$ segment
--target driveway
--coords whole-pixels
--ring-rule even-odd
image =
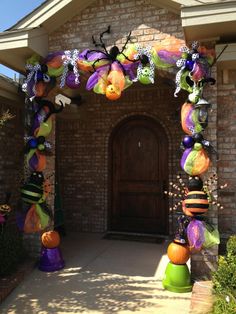
[[[3,303],[0,307],[0,314],[40,314],[61,313],[116,314],[140,313],[145,314],[185,314],[189,313],[191,293],[178,294],[167,291],[163,289],[161,282],[168,259],[166,255],[166,250],[168,243],[161,244],[125,241],[103,239],[101,234],[70,234],[63,239],[61,250],[67,266],[61,271],[50,273],[41,272],[36,268],[12,293]]]

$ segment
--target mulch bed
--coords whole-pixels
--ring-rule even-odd
[[[8,276],[0,278],[0,304],[4,301],[9,294],[18,286],[29,273],[31,273],[35,266],[36,265],[35,260],[28,259],[27,261],[20,265],[19,266],[16,272]]]

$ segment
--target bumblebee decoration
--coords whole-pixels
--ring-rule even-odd
[[[183,212],[188,216],[192,217],[196,215],[201,215],[206,213],[209,207],[209,202],[208,197],[206,193],[202,191],[192,191],[188,192],[186,197],[184,201],[182,203]]]
[[[29,180],[21,189],[21,195],[22,199],[24,202],[34,204],[40,202],[43,196],[43,189],[44,177],[42,172],[36,172],[36,171],[32,173]]]
[[[47,180],[45,180],[42,172],[34,171],[31,175],[27,183],[25,183],[21,189],[21,195],[23,202],[30,205],[30,207],[27,212],[25,220],[24,228],[24,232],[28,233],[37,232],[46,228],[49,224],[52,217],[52,213],[49,209],[46,203],[46,198],[50,191],[50,185]]]
[[[205,242],[205,232],[209,225],[205,220],[207,219],[201,215],[207,214],[210,204],[215,205],[221,209],[224,207],[217,201],[217,194],[212,194],[218,190],[221,190],[227,187],[227,184],[221,185],[218,189],[215,188],[218,178],[216,174],[214,174],[204,182],[199,176],[190,176],[187,184],[186,185],[180,175],[177,176],[178,183],[170,182],[170,191],[163,192],[172,198],[178,199],[177,201],[171,210],[176,210],[181,207],[184,214],[180,215],[178,218],[178,226],[175,235],[174,242],[181,244],[188,243],[191,249],[193,249],[197,251],[201,249]]]
[[[173,199],[177,200],[173,207],[170,207],[170,211],[175,211],[181,207],[186,215],[193,217],[197,215],[201,215],[207,212],[209,205],[215,205],[221,209],[225,208],[217,201],[218,197],[216,192],[223,189],[227,187],[227,183],[222,185],[218,188],[214,188],[216,185],[218,178],[216,174],[214,174],[209,178],[203,182],[199,176],[190,176],[187,185],[185,183],[180,175],[177,176],[178,183],[169,182],[170,187],[169,191],[164,191],[164,193]]]

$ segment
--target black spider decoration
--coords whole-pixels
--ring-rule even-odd
[[[126,72],[124,67],[118,59],[117,60],[118,55],[121,55],[125,57],[128,61],[132,62],[136,62],[138,60],[132,60],[127,57],[124,53],[125,50],[128,43],[131,39],[131,32],[128,34],[125,45],[123,46],[121,50],[115,45],[116,46],[111,47],[109,51],[108,51],[104,42],[103,39],[104,34],[109,34],[111,33],[111,29],[110,24],[107,29],[108,30],[106,30],[100,34],[100,43],[99,43],[95,40],[94,36],[92,36],[92,40],[95,47],[100,47],[104,50],[95,50],[97,49],[88,50],[85,54],[85,60],[88,60],[91,55],[91,54],[96,53],[102,54],[103,56],[95,60],[92,65],[94,71],[96,71],[96,69],[95,65],[100,61],[105,60],[109,61],[110,66],[109,67],[109,72],[111,68],[111,64],[116,61],[120,66],[125,76]]]

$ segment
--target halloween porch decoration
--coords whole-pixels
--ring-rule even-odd
[[[92,35],[92,42],[95,47],[94,49],[86,49],[80,53],[78,49],[53,52],[43,59],[35,55],[28,59],[26,65],[27,75],[26,80],[22,87],[30,99],[37,97],[47,97],[48,92],[55,86],[57,80],[60,82],[59,87],[64,88],[76,89],[80,87],[80,76],[89,76],[86,86],[86,90],[92,90],[96,93],[105,95],[109,100],[116,100],[120,98],[123,91],[137,81],[143,84],[153,84],[155,76],[155,69],[167,69],[176,66],[181,68],[176,76],[176,97],[181,88],[190,92],[189,101],[196,104],[201,97],[204,85],[208,83],[214,83],[214,79],[210,77],[210,70],[214,60],[214,51],[200,46],[195,41],[190,48],[181,46],[184,42],[171,36],[151,46],[141,46],[138,44],[131,43],[131,31],[127,36],[125,44],[120,49],[116,44],[108,49],[104,40],[104,36],[111,33],[111,29],[110,25],[106,30],[100,34],[98,42]]]
[[[200,99],[196,105],[195,105],[189,102],[184,103],[181,109],[181,123],[183,131],[187,134],[190,135],[204,131],[208,124],[208,109],[211,105],[209,103],[202,99],[201,100]]]
[[[60,241],[60,237],[58,232],[56,231],[48,231],[43,233],[41,237],[42,245],[38,268],[42,271],[49,272],[57,271],[63,268],[64,268],[65,264],[59,247]]]
[[[129,58],[134,55],[135,51],[129,48],[127,51],[126,47],[131,39],[131,32],[128,36],[125,44],[121,50],[116,46],[111,47],[109,51],[108,51],[104,42],[103,37],[106,34],[110,34],[110,25],[104,32],[100,34],[100,40],[99,44],[92,35],[93,43],[96,48],[101,48],[100,50],[96,49],[88,50],[88,49],[81,53],[78,61],[79,67],[85,70],[94,72],[90,77],[87,82],[86,88],[89,90],[93,89],[94,93],[105,94],[108,99],[113,100],[120,98],[122,91],[130,85],[132,84],[132,72],[131,67],[133,67],[134,60]]]
[[[48,188],[49,188],[48,184],[45,180],[42,172],[38,172],[34,171],[31,175],[29,179],[21,189],[21,193],[22,201],[26,203],[26,204],[30,204],[30,207],[25,218],[24,231],[27,233],[36,232],[42,230],[47,227],[49,223],[52,216],[46,204],[46,198],[49,192]]]
[[[167,254],[171,262],[175,264],[185,264],[188,260],[190,256],[190,254],[189,247],[185,244],[181,244],[174,242],[173,242],[168,246],[167,253]]]
[[[192,286],[190,274],[187,264],[175,264],[171,262],[170,261],[167,265],[162,283],[164,288],[172,292],[182,293],[189,292],[192,290]]]
[[[202,191],[192,191],[188,192],[182,205],[183,207],[183,212],[188,216],[201,215],[206,213],[208,209],[209,205],[209,202],[208,197],[206,193]]]
[[[24,213],[21,217],[25,221],[20,224],[23,225],[23,231],[26,233],[40,232],[47,228],[52,221],[53,216],[51,211],[48,207],[46,201],[51,189],[52,184],[49,183],[49,178],[45,179],[43,173],[46,167],[46,156],[50,151],[51,145],[47,140],[47,138],[51,132],[52,128],[52,118],[53,114],[61,112],[63,110],[65,103],[68,103],[68,98],[61,95],[57,95],[56,101],[61,106],[58,108],[49,100],[36,97],[31,100],[33,116],[33,122],[29,136],[25,138],[27,140],[25,149],[26,157],[26,162],[31,172],[30,176],[21,188],[21,197],[25,208]]]
[[[188,268],[186,264],[190,256],[190,250],[188,244],[182,244],[178,243],[174,241],[174,242],[170,243],[167,250],[167,254],[170,261],[167,266],[165,273],[164,278],[162,282],[165,289],[175,292],[188,292],[192,290],[192,286],[190,278],[190,274]]]
[[[194,176],[202,174],[209,168],[210,164],[210,160],[206,151],[201,143],[195,143],[193,147],[192,148],[188,148],[185,150],[181,159],[181,166],[184,171],[188,174]]]
[[[213,204],[213,194],[214,189],[209,187],[215,184],[217,177],[214,173],[210,178],[203,182],[199,176],[190,176],[186,185],[180,174],[177,177],[178,183],[170,182],[170,190],[164,192],[173,198],[173,197],[178,200],[171,210],[176,210],[181,207],[183,212],[178,218],[178,226],[175,235],[174,241],[170,246],[171,248],[175,242],[176,245],[181,245],[188,248],[191,254],[200,250],[204,247],[204,243],[209,244],[208,248],[216,244],[219,244],[217,236],[217,232],[215,228],[208,234],[209,228],[204,216],[208,209],[210,204]],[[178,273],[178,266],[181,260],[177,258],[177,253],[170,254],[169,247],[167,252],[170,262],[167,266],[165,277],[163,280],[163,286],[170,291],[183,292],[191,291],[192,287],[190,281],[190,274],[188,275],[188,269],[186,264],[187,260],[182,262],[181,266],[185,265],[185,275],[187,279],[183,282],[183,286],[178,286],[174,279],[178,280],[172,273],[172,267],[176,276]],[[220,187],[224,188],[225,186]]]
[[[178,184],[170,182],[170,191],[165,193],[177,200],[171,209],[172,210],[182,209],[183,213],[178,218],[178,226],[174,241],[180,245],[188,245],[191,253],[198,252],[204,247],[210,247],[219,243],[218,231],[214,227],[210,229],[205,215],[212,204],[221,208],[221,204],[217,202],[217,195],[213,195],[215,191],[214,187],[217,183],[217,177],[214,173],[207,181],[203,182],[200,176],[207,171],[210,165],[210,153],[217,153],[209,141],[205,140],[202,134],[208,124],[208,110],[210,105],[203,97],[204,86],[208,83],[214,84],[215,80],[211,76],[211,67],[215,60],[213,51],[201,48],[197,42],[193,42],[191,48],[183,47],[180,49],[182,53],[181,57],[176,64],[180,69],[176,76],[176,84],[175,97],[182,88],[189,93],[188,99],[183,105],[181,111],[181,121],[182,129],[186,134],[184,137],[181,145],[185,150],[181,159],[181,167],[190,176],[186,186],[181,176],[177,176]],[[176,255],[167,254],[171,261],[167,266],[163,282],[163,286],[170,291],[181,292],[191,291],[191,285],[189,272],[186,264],[183,264],[186,274],[180,273],[181,270],[178,259],[175,260]],[[179,283],[180,275],[187,279],[183,282]],[[221,185],[220,189],[224,188],[228,185]]]
[[[41,118],[41,122],[47,122],[47,121],[52,114],[58,113],[62,112],[62,111],[64,107],[62,102],[60,103],[60,107],[58,108],[56,108],[54,104],[50,101],[49,100],[36,97],[35,98],[35,102],[38,104],[38,108],[35,114],[37,117],[37,115]]]
[[[31,172],[30,176],[21,189],[21,197],[23,202],[24,212],[17,218],[20,222],[21,228],[26,233],[43,232],[42,240],[43,244],[41,251],[41,255],[39,263],[39,268],[43,271],[55,271],[63,268],[65,264],[58,246],[60,242],[60,237],[56,231],[45,232],[53,222],[53,215],[46,202],[47,198],[50,193],[52,184],[49,183],[49,178],[45,179],[42,171],[46,169],[46,152],[50,150],[51,146],[47,139],[51,132],[53,121],[53,114],[61,112],[66,103],[69,104],[70,102],[68,98],[62,95],[57,95],[54,102],[60,105],[59,109],[49,100],[40,98],[36,93],[31,99],[33,117],[33,121],[29,136],[26,137],[27,141],[25,149],[26,155],[26,161]],[[53,70],[54,63],[50,64]],[[49,69],[48,65],[45,69]]]
[[[204,139],[203,133],[208,125],[208,117],[210,105],[203,97],[204,89],[207,83],[214,84],[215,80],[211,76],[211,69],[215,59],[214,50],[201,47],[197,42],[193,42],[190,48],[180,45],[180,40],[171,37],[152,46],[146,47],[131,43],[131,32],[127,37],[123,48],[115,45],[108,49],[105,43],[104,36],[111,33],[110,25],[105,31],[101,33],[98,42],[92,35],[94,49],[86,49],[80,53],[77,49],[70,51],[62,51],[51,53],[43,60],[35,56],[27,60],[27,76],[24,88],[28,97],[35,100],[36,107],[34,121],[30,138],[27,144],[28,163],[31,171],[40,171],[45,169],[46,165],[44,151],[45,145],[52,128],[52,114],[62,110],[62,106],[55,110],[45,97],[57,79],[60,83],[60,88],[79,88],[80,76],[84,75],[87,80],[86,89],[105,96],[110,100],[114,101],[120,99],[124,90],[136,82],[143,84],[154,84],[155,69],[165,69],[176,66],[179,70],[176,75],[176,89],[173,96],[177,96],[181,89],[189,93],[188,97],[181,110],[181,122],[182,128],[185,133],[182,143],[184,150],[181,160],[181,168],[190,176],[186,186],[182,177],[178,177],[179,184],[170,183],[171,190],[165,193],[177,199],[177,203],[173,205],[172,210],[181,209],[181,214],[178,219],[178,225],[173,244],[169,247],[169,255],[171,261],[166,268],[166,276],[163,282],[164,287],[172,291],[181,292],[191,291],[192,286],[190,280],[190,275],[186,262],[189,256],[189,251],[199,250],[203,247],[205,242],[216,243],[207,240],[209,229],[206,231],[205,215],[212,205],[222,208],[213,192],[216,178],[209,178],[207,182],[202,182],[200,175],[206,172],[211,164],[210,160],[211,154],[214,150],[209,141]],[[36,202],[30,203],[32,212],[40,203],[41,185],[36,192]],[[55,249],[43,248],[43,260],[49,258],[50,251]],[[29,185],[23,192],[25,201],[32,197],[24,192],[29,192]],[[177,254],[172,254],[175,249],[183,253]]]
[[[181,58],[177,60],[176,64],[180,69],[176,75],[176,86],[175,95],[177,98],[177,95],[181,89],[185,90],[191,94],[194,90],[202,88],[203,83],[210,82],[214,83],[214,79],[211,78],[211,73],[210,69],[215,59],[214,50],[201,49],[198,42],[194,41],[191,46],[191,48],[184,46],[179,49],[182,53]]]
[[[189,176],[187,184],[185,183],[181,175],[177,175],[177,183],[170,182],[169,187],[169,191],[165,191],[164,193],[176,201],[173,205],[173,207],[170,207],[170,211],[184,210],[185,207],[186,198],[189,194],[190,204],[191,202],[192,193],[195,194],[196,198],[192,198],[193,202],[197,202],[197,193],[201,192],[200,194],[206,204],[209,203],[209,207],[212,205],[217,205],[221,210],[223,207],[217,200],[218,198],[217,191],[225,189],[227,187],[227,183],[216,188],[215,188],[218,178],[215,173],[203,182],[199,176]],[[187,216],[193,216],[191,214]],[[200,201],[202,202],[201,198]]]
[[[43,246],[47,248],[54,248],[58,246],[59,246],[60,242],[60,237],[58,232],[56,231],[47,231],[42,234],[41,238]]]

